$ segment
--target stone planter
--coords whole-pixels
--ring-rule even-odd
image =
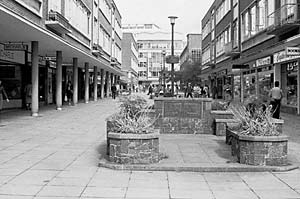
[[[154,133],[148,134],[123,134],[110,132],[108,133],[109,153],[109,161],[122,164],[146,164],[155,163],[159,162],[159,132],[157,129]]]
[[[231,143],[232,155],[236,155],[239,163],[251,165],[262,166],[282,166],[287,165],[287,157],[288,137],[284,135],[276,136],[250,136],[240,135],[227,129],[227,135]]]

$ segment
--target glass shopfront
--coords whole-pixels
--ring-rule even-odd
[[[267,67],[261,68],[258,69],[258,91],[259,97],[263,99],[264,101],[268,101],[269,99],[269,93],[272,88],[273,88],[274,82],[274,76],[273,67],[271,66]]]
[[[297,72],[299,67],[298,65],[298,61],[293,61],[295,62],[285,63],[287,64],[282,64],[282,72],[283,77],[281,78],[285,79],[287,79],[282,82],[286,85],[283,85],[284,91],[284,97],[286,98],[284,101],[286,105],[296,107],[297,105]]]
[[[235,75],[234,78],[234,85],[233,90],[234,88],[233,96],[235,101],[240,101],[241,99],[241,76],[239,75]]]
[[[244,99],[246,99],[250,97],[251,96],[256,95],[256,76],[255,71],[251,71],[252,73],[245,74],[243,79],[244,83]]]

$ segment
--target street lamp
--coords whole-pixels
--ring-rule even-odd
[[[166,51],[164,50],[162,51],[162,55],[163,61],[162,59],[163,64],[162,62],[163,66],[163,68],[161,72],[162,81],[163,87],[163,93],[165,97],[166,86],[165,79],[165,59]]]
[[[171,44],[171,56],[174,57],[174,30],[175,20],[179,17],[173,16],[169,16],[168,19],[169,17],[172,29]],[[171,63],[171,94],[173,98],[174,95],[174,63]]]

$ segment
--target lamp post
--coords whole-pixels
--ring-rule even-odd
[[[166,51],[164,50],[162,51],[162,55],[163,61],[162,59],[163,64],[162,62],[163,66],[163,69],[161,73],[162,78],[163,90],[163,94],[165,95],[166,88],[165,77],[165,59]]]
[[[168,19],[169,17],[172,29],[171,44],[171,56],[174,57],[174,30],[175,20],[179,17],[173,16],[169,16]],[[174,63],[171,63],[171,94],[173,98],[174,95]]]

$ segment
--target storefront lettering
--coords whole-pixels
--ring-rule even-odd
[[[265,65],[271,64],[271,57],[269,57],[271,56],[267,57],[256,60],[256,67],[262,66]]]
[[[5,60],[9,59],[10,60],[14,60],[14,53],[9,51],[5,51],[1,49],[0,50],[0,59],[4,59]]]
[[[288,63],[286,67],[287,69],[287,71],[296,71],[298,67],[298,61],[293,62],[289,63]]]
[[[300,55],[300,48],[298,47],[286,47],[286,55],[291,56],[295,56]]]
[[[288,53],[284,50],[285,51],[279,51],[281,52],[274,53],[273,58],[274,56],[274,63],[279,63],[285,61],[291,60],[297,58],[299,58],[300,57],[299,55],[297,56],[290,56],[286,54]]]

